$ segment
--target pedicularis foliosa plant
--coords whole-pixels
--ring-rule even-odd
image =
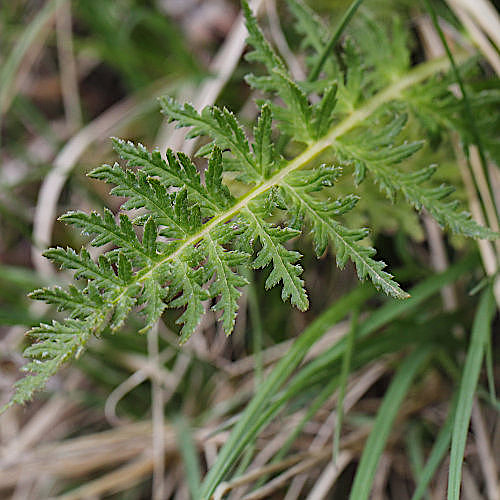
[[[86,249],[51,248],[44,255],[62,268],[74,270],[79,286],[46,288],[34,291],[30,296],[57,306],[66,318],[35,327],[29,332],[33,342],[25,351],[27,376],[18,382],[11,404],[25,402],[67,361],[81,354],[92,335],[119,330],[132,310],[140,311],[144,319],[143,333],[158,321],[166,308],[180,308],[180,343],[185,342],[196,329],[204,312],[203,301],[211,301],[227,335],[233,331],[239,298],[247,279],[238,272],[244,266],[268,271],[266,288],[281,286],[281,297],[303,312],[309,305],[300,263],[301,253],[290,249],[290,240],[309,232],[318,258],[330,248],[341,268],[351,259],[360,279],[368,279],[382,292],[402,300],[409,296],[385,269],[386,265],[375,257],[375,250],[363,242],[369,229],[345,227],[341,216],[357,207],[358,195],[336,196],[336,183],[341,177],[352,176],[353,192],[363,182],[373,182],[389,200],[403,200],[418,211],[427,210],[443,228],[473,238],[496,238],[496,234],[478,225],[449,198],[452,188],[429,181],[437,167],[424,165],[413,171],[403,163],[423,146],[423,141],[406,142],[400,137],[409,117],[418,124],[423,138],[435,139],[448,128],[460,133],[464,142],[470,141],[460,102],[448,89],[453,82],[448,60],[438,60],[411,67],[405,32],[396,20],[389,33],[366,17],[358,39],[346,38],[341,48],[323,56],[330,34],[309,8],[295,0],[288,2],[303,40],[302,46],[308,71],[319,76],[295,82],[282,59],[265,39],[247,4],[243,3],[250,49],[245,57],[266,74],[246,76],[248,84],[268,98],[258,101],[259,113],[252,130],[245,130],[232,111],[211,105],[201,111],[168,97],[160,99],[163,113],[179,127],[189,127],[189,137],[205,137],[209,139],[196,155],[209,161],[202,175],[187,155],[167,150],[165,157],[138,144],[114,139],[114,148],[127,167],[103,165],[88,175],[113,185],[111,194],[126,198],[121,210],[140,209],[140,215],[133,219],[121,212],[118,218],[106,207],[102,213],[69,212],[60,218],[92,236],[92,246],[112,246],[94,261]],[[499,97],[488,92],[472,93],[468,96],[479,122],[488,154],[495,156],[495,140],[487,141],[494,126],[483,109]],[[463,76],[475,71],[475,61],[462,65]],[[234,197],[226,179],[241,192],[244,185],[244,194]]]

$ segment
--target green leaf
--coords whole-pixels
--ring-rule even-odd
[[[34,340],[33,344],[25,349],[24,356],[33,360],[22,368],[28,374],[15,383],[15,393],[11,400],[1,411],[14,404],[23,404],[31,399],[34,392],[44,388],[49,378],[55,374],[65,362],[79,355],[86,346],[96,322],[96,318],[94,315],[91,320],[84,321],[75,319],[69,319],[62,322],[53,321],[50,325],[43,323],[28,332]]]
[[[421,148],[422,142],[404,143],[396,146],[395,140],[402,130],[407,120],[407,115],[396,115],[385,125],[377,129],[373,126],[360,131],[356,130],[336,140],[334,147],[343,162],[354,162],[356,167],[355,175],[357,184],[363,180],[366,171],[371,173],[382,192],[394,202],[397,194],[401,193],[411,206],[420,211],[425,208],[436,220],[442,227],[446,227],[455,233],[475,238],[495,239],[500,235],[477,224],[466,211],[459,212],[457,203],[453,201],[443,201],[454,190],[448,186],[442,185],[435,187],[429,187],[424,185],[433,175],[437,167],[433,165],[414,172],[404,172],[393,167],[411,156]]]
[[[282,301],[286,300],[290,297],[291,303],[301,310],[306,310],[309,304],[303,281],[300,277],[303,268],[297,263],[301,256],[299,252],[289,250],[284,247],[283,243],[297,236],[299,232],[290,228],[283,228],[277,227],[263,221],[261,213],[248,209],[243,212],[243,216],[247,225],[244,235],[245,240],[251,241],[259,239],[262,247],[252,264],[255,269],[263,268],[272,263],[273,267],[271,272],[266,281],[266,290],[282,282]]]
[[[191,235],[196,233],[202,225],[202,218],[201,211],[198,205],[192,205],[188,198],[188,189],[184,186],[175,194],[174,210],[174,214],[180,225],[184,228],[187,235]],[[162,232],[163,237],[167,235]]]
[[[314,119],[314,134],[316,139],[323,138],[330,129],[332,125],[334,117],[333,112],[337,102],[336,96],[337,92],[337,85],[334,84],[327,88],[320,102],[315,106]]]
[[[410,63],[410,54],[407,37],[408,30],[406,30],[398,16],[393,16],[390,32],[385,28],[379,21],[365,12],[360,11],[354,31],[354,36],[363,56],[364,64],[372,69],[368,76],[370,87],[375,89],[388,85],[402,77],[408,70]]]
[[[294,16],[295,20],[295,28],[298,33],[302,35],[301,44],[302,48],[307,49],[311,49],[316,53],[314,58],[312,57],[308,58],[308,64],[311,68],[315,65],[317,57],[322,51],[328,40],[327,30],[322,21],[313,9],[312,9],[305,3],[300,0],[288,0],[287,4]]]
[[[245,22],[248,33],[247,43],[254,49],[246,53],[245,57],[248,61],[259,62],[265,65],[269,74],[272,74],[273,70],[276,69],[283,71],[287,71],[285,65],[279,56],[274,51],[265,38],[259,27],[250,7],[246,1],[242,1],[242,6],[245,18]]]
[[[274,75],[276,75],[277,87],[276,91],[287,105],[287,109],[275,106],[273,107],[275,115],[282,123],[281,128],[285,133],[289,133],[295,140],[306,143],[312,142],[315,138],[315,133],[313,126],[312,114],[313,110],[309,102],[307,94],[282,70],[274,69]]]
[[[151,259],[155,260],[157,257],[157,246],[156,242],[157,234],[157,227],[154,220],[151,216],[145,224],[143,233],[142,244],[146,252]]]
[[[118,276],[122,282],[128,284],[132,279],[132,265],[129,259],[120,251],[118,258]]]
[[[221,150],[216,146],[214,146],[208,165],[208,168],[205,175],[205,179],[207,191],[212,197],[212,199],[217,200],[219,206],[226,208],[232,204],[234,200],[228,188],[222,182],[223,162]]]
[[[233,271],[232,268],[242,264],[248,259],[248,255],[242,252],[225,250],[217,240],[209,234],[204,240],[206,247],[208,257],[206,267],[207,276],[215,279],[210,286],[209,293],[211,298],[215,298],[220,297],[218,301],[213,307],[213,311],[222,311],[222,321],[224,330],[228,336],[233,330],[238,308],[238,299],[242,293],[237,288],[248,284],[247,280]],[[226,234],[222,241],[230,235],[230,229],[226,228],[221,228]]]
[[[169,297],[176,297],[167,303],[169,308],[186,307],[183,313],[175,323],[182,324],[180,343],[185,343],[194,332],[204,312],[203,301],[209,298],[208,292],[202,288],[203,280],[203,270],[200,268],[194,270],[185,259],[180,258],[170,266],[170,276]]]
[[[392,275],[383,270],[386,266],[384,262],[374,260],[373,257],[376,252],[373,248],[357,243],[368,235],[367,229],[354,230],[346,228],[333,218],[351,209],[357,201],[357,197],[348,197],[343,200],[326,203],[315,198],[310,194],[311,188],[298,183],[291,177],[288,183],[282,182],[283,193],[289,205],[295,207],[295,217],[304,218],[310,225],[317,254],[322,255],[329,239],[335,247],[337,264],[340,267],[344,267],[348,259],[352,260],[356,266],[358,276],[361,280],[368,276],[377,288],[396,298],[402,299],[409,297],[392,278]]]
[[[164,300],[167,295],[167,291],[153,278],[149,278],[145,282],[141,298],[141,302],[145,303],[145,307],[142,311],[146,319],[145,326],[138,333],[144,333],[154,326],[154,324],[158,321],[166,307]]]
[[[272,112],[269,104],[265,103],[261,108],[260,116],[254,129],[254,134],[255,142],[252,148],[255,155],[257,168],[260,174],[264,178],[269,178],[276,168],[274,147],[272,143]]]
[[[138,294],[138,287],[131,287],[126,294],[122,295],[113,310],[109,324],[111,331],[115,332],[120,329],[123,325],[131,310],[137,302],[137,298],[133,296]]]
[[[260,62],[267,68],[268,76],[256,76],[252,74],[246,76],[246,80],[252,87],[276,94],[282,99],[286,107],[270,104],[275,116],[279,121],[279,127],[284,133],[289,135],[299,142],[310,143],[314,138],[312,119],[312,110],[306,93],[297,82],[293,81],[289,75],[286,67],[282,60],[274,51],[263,35],[247,3],[243,3],[243,7],[248,35],[247,42],[253,49],[246,54],[246,60]]]
[[[103,306],[104,302],[99,294],[92,295],[86,290],[82,290],[70,284],[67,290],[60,287],[46,288],[36,290],[30,293],[30,298],[37,300],[42,300],[50,304],[56,305],[59,310],[66,310],[70,312],[70,318],[83,318],[87,317],[91,314],[97,312]]]
[[[398,411],[410,387],[411,383],[432,351],[432,346],[428,345],[419,348],[407,357],[397,370],[385,395],[382,404],[378,410],[372,430],[364,447],[362,456],[355,475],[354,482],[350,492],[349,500],[368,500],[379,460],[384,448]]]
[[[491,288],[489,286],[482,294],[473,325],[470,342],[461,379],[456,410],[454,418],[448,481],[448,500],[459,500],[462,472],[462,468],[473,402],[483,360],[485,349],[491,334],[491,324],[495,311],[495,303]]]
[[[177,157],[170,149],[166,153],[167,162],[162,158],[159,151],[150,152],[141,144],[135,145],[131,142],[113,139],[113,146],[122,159],[127,160],[129,167],[141,167],[143,172],[149,176],[156,176],[163,186],[167,188],[175,187],[180,188],[186,188],[193,201],[211,213],[217,213],[220,208],[210,197],[206,190],[202,185],[196,168],[185,155],[181,153]],[[143,184],[139,184],[138,188],[141,198],[145,197],[153,200],[153,205],[157,204],[157,200],[163,196],[165,191],[159,188],[153,179],[148,178],[148,182],[152,185],[153,193],[145,192]],[[160,201],[160,205],[166,212],[167,220],[171,212]],[[95,177],[101,176],[100,168],[90,174]],[[113,194],[131,196],[131,193],[119,194],[123,186],[117,191],[113,191]],[[118,178],[118,184],[123,185],[122,181]],[[115,179],[110,181],[116,183]],[[138,181],[142,181],[139,176]],[[143,205],[149,208],[147,204]]]
[[[120,224],[116,223],[113,213],[105,207],[103,215],[93,212],[90,215],[83,212],[70,212],[60,217],[60,220],[77,226],[81,228],[83,234],[92,234],[96,235],[91,242],[93,246],[102,246],[110,243],[114,244],[123,249],[124,254],[138,265],[143,265],[150,260],[150,256],[138,239],[135,233],[130,219],[124,214],[120,214]]]
[[[93,280],[97,286],[109,288],[113,289],[123,284],[120,278],[114,272],[108,258],[102,255],[99,258],[98,263],[95,263],[86,249],[82,248],[78,255],[72,248],[65,249],[58,247],[44,251],[44,256],[59,264],[63,268],[75,270],[75,278],[81,277],[89,280]]]
[[[188,103],[181,105],[171,98],[165,97],[159,99],[163,111],[171,121],[176,120],[178,127],[192,127],[187,137],[196,137],[201,135],[210,136],[221,150],[229,149],[238,162],[238,171],[242,179],[247,182],[256,182],[261,179],[254,158],[251,153],[248,141],[242,127],[232,112],[225,108],[221,109],[214,106],[208,106],[198,113],[194,107]]]
[[[117,184],[111,191],[112,195],[128,198],[122,205],[120,209],[125,210],[144,208],[148,211],[148,217],[153,217],[156,222],[165,227],[161,230],[166,237],[181,238],[186,235],[186,229],[180,225],[174,211],[175,195],[168,193],[166,187],[158,179],[149,177],[142,169],[136,172],[129,170],[124,171],[116,163],[114,166],[104,165],[92,171],[89,175],[94,178],[104,180],[109,183]],[[199,201],[204,201],[204,199],[196,196],[200,191],[196,191],[193,197]],[[141,218],[137,218],[134,223],[140,222]]]
[[[360,278],[369,277],[378,288],[400,299],[407,296],[384,269],[385,264],[374,259],[375,250],[360,243],[368,230],[345,228],[341,217],[354,208],[359,197],[351,195],[339,197],[329,189],[340,176],[339,162],[355,168],[356,183],[373,177],[390,198],[400,194],[417,209],[425,208],[441,222],[473,236],[481,233],[474,227],[467,226],[467,217],[455,212],[455,204],[442,202],[449,188],[424,188],[432,170],[408,171],[394,167],[419,149],[421,142],[403,143],[397,141],[406,120],[398,110],[408,108],[407,91],[448,68],[449,61],[436,60],[400,72],[402,65],[379,67],[389,56],[369,58],[366,65],[363,44],[346,41],[340,59],[316,60],[324,79],[316,82],[296,82],[290,77],[283,62],[263,36],[248,6],[244,4],[251,49],[249,59],[262,63],[268,75],[248,78],[254,86],[271,94],[272,103],[263,104],[258,122],[253,124],[254,140],[251,145],[242,124],[229,110],[211,106],[199,113],[189,104],[181,105],[167,98],[161,100],[164,111],[182,127],[191,127],[189,137],[204,135],[212,140],[198,151],[209,160],[205,172],[183,153],[149,151],[140,144],[114,140],[114,147],[127,166],[105,166],[96,169],[91,176],[113,184],[112,194],[126,198],[121,210],[139,209],[140,214],[132,220],[122,213],[118,218],[107,208],[102,214],[71,212],[62,218],[93,236],[93,245],[112,247],[94,261],[88,251],[56,248],[45,253],[62,267],[74,270],[76,278],[86,280],[79,289],[40,291],[34,295],[66,309],[68,318],[52,329],[45,326],[40,333],[56,342],[57,334],[73,328],[83,336],[119,328],[133,308],[143,312],[147,328],[160,319],[165,307],[180,307],[181,343],[194,332],[205,310],[204,301],[213,300],[227,333],[233,329],[240,286],[245,285],[236,266],[270,267],[266,287],[282,283],[282,297],[302,310],[309,306],[299,263],[301,255],[292,249],[290,240],[299,235],[304,226],[311,230],[316,253],[322,254],[330,242],[336,249],[338,265],[343,266],[350,258],[355,264]],[[61,343],[55,364],[47,357],[39,370],[51,374],[60,360],[72,358],[73,343]],[[300,26],[308,34],[307,49],[314,49],[316,42],[307,19]],[[385,83],[377,84],[373,75],[385,71]],[[227,177],[227,186],[223,181],[224,171],[236,173]],[[327,156],[336,166],[322,165]],[[305,9],[295,2],[295,10]],[[248,261],[242,250],[250,254]]]

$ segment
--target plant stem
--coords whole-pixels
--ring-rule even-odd
[[[354,0],[351,4],[341,20],[331,38],[323,49],[320,57],[308,76],[307,80],[310,82],[317,79],[324,65],[329,54],[333,50],[345,28],[363,1],[364,0]]]

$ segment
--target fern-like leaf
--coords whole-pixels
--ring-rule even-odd
[[[49,304],[55,305],[60,311],[65,310],[69,312],[70,318],[79,318],[83,319],[96,312],[104,305],[104,301],[98,291],[94,286],[83,290],[71,285],[66,290],[60,287],[46,288],[36,290],[29,294],[31,299],[44,301]]]
[[[312,54],[308,54],[309,56],[307,60],[309,68],[315,67],[319,53],[321,53],[328,41],[328,34],[327,29],[322,21],[316,13],[306,4],[300,0],[288,0],[288,5],[295,18],[295,29],[298,34],[302,35],[301,45],[303,49],[309,52],[312,48]]]
[[[117,223],[113,214],[109,209],[105,208],[103,215],[93,212],[90,215],[83,212],[69,212],[59,218],[61,220],[81,228],[83,234],[95,235],[91,242],[94,247],[102,246],[111,243],[122,249],[125,255],[136,265],[145,265],[152,260],[148,251],[140,242],[134,230],[130,219],[124,214],[120,214],[120,224]]]
[[[228,109],[212,106],[198,112],[190,104],[180,104],[169,98],[160,99],[163,111],[180,127],[190,127],[189,137],[205,136],[211,140],[197,152],[209,162],[204,172],[184,154],[167,150],[163,158],[159,151],[150,152],[142,145],[113,139],[114,148],[126,165],[103,165],[89,175],[114,185],[111,194],[126,198],[118,215],[105,208],[102,213],[70,212],[61,218],[92,237],[90,244],[103,247],[103,254],[94,261],[87,250],[54,248],[44,254],[61,267],[73,270],[82,287],[52,288],[34,291],[32,297],[55,305],[67,318],[34,328],[31,333],[34,342],[27,350],[29,376],[18,383],[13,401],[24,402],[54,374],[65,361],[80,354],[93,334],[119,329],[133,310],[145,317],[143,333],[161,318],[166,308],[179,308],[180,343],[191,337],[210,302],[227,334],[233,331],[241,289],[247,282],[238,272],[241,265],[267,271],[266,289],[280,284],[282,298],[304,311],[309,303],[302,276],[301,255],[290,246],[305,228],[311,232],[316,253],[321,256],[330,245],[341,268],[351,259],[361,279],[369,278],[377,288],[396,298],[408,297],[376,258],[374,249],[361,243],[368,233],[367,229],[348,229],[343,218],[359,201],[356,195],[340,196],[336,192],[338,179],[345,174],[339,165],[354,169],[355,186],[372,179],[391,200],[399,194],[416,210],[426,209],[440,223],[461,234],[477,237],[497,237],[491,232],[478,226],[451,201],[443,201],[451,189],[430,184],[434,167],[411,169],[401,164],[421,147],[421,141],[404,142],[405,110],[413,112],[419,107],[412,89],[426,82],[427,107],[421,106],[419,114],[440,131],[446,125],[428,110],[432,89],[438,85],[442,108],[448,110],[447,124],[457,120],[455,101],[446,101],[442,81],[435,79],[435,74],[447,69],[447,61],[433,61],[408,70],[408,52],[403,43],[401,28],[396,22],[389,36],[369,20],[361,24],[368,32],[358,44],[352,37],[346,40],[338,60],[333,52],[322,69],[322,80],[315,82],[294,82],[283,61],[266,40],[247,4],[243,4],[251,48],[246,58],[263,65],[268,74],[248,77],[249,84],[269,94],[253,127],[253,144],[249,141],[244,127]],[[298,21],[297,30],[305,35],[304,46],[314,64],[328,37],[313,15]],[[238,198],[233,195],[223,176],[226,171],[234,171],[238,180]],[[298,0],[291,1],[291,9],[298,18],[310,10]],[[132,220],[125,212],[133,209],[140,211]],[[326,153],[333,166],[323,164]],[[470,97],[479,106],[481,98]]]
[[[43,255],[61,266],[61,268],[70,269],[75,271],[75,278],[82,278],[93,281],[97,287],[101,287],[108,290],[119,289],[119,287],[125,284],[115,273],[109,260],[105,255],[100,255],[97,263],[93,261],[88,251],[83,248],[78,255],[72,248],[64,249],[59,247],[46,250]]]
[[[160,98],[161,109],[171,121],[176,121],[178,127],[192,127],[187,137],[196,137],[200,135],[210,136],[221,150],[229,149],[238,162],[238,171],[242,180],[249,182],[256,182],[260,180],[259,172],[254,158],[251,153],[248,141],[242,127],[232,112],[225,108],[221,109],[213,106],[206,107],[201,113],[197,112],[194,107],[189,104],[180,104],[172,98]]]
[[[182,324],[180,343],[185,343],[194,332],[204,312],[203,301],[207,300],[210,296],[207,290],[202,288],[204,275],[203,270],[199,268],[195,270],[191,266],[189,261],[183,259],[179,259],[170,266],[170,286],[169,293],[171,297],[176,297],[167,304],[172,308],[185,307],[184,311],[177,321],[177,324]]]
[[[204,244],[207,254],[207,264],[205,270],[213,281],[210,286],[209,293],[212,298],[220,297],[212,309],[215,311],[222,311],[222,323],[225,333],[230,334],[233,330],[238,308],[238,299],[241,294],[238,288],[245,285],[249,282],[244,278],[236,273],[233,269],[242,264],[248,259],[248,255],[242,252],[233,250],[231,251],[224,249],[221,243],[227,241],[232,236],[231,228],[225,225],[220,228],[220,232],[226,233],[218,238],[208,235],[204,240]]]
[[[254,153],[259,174],[266,179],[273,173],[278,166],[279,159],[277,157],[274,146],[272,142],[272,112],[269,104],[265,103],[262,107],[260,116],[254,128],[254,134],[255,142],[252,147]]]
[[[303,268],[297,263],[301,257],[300,253],[285,248],[284,243],[300,234],[300,231],[289,228],[281,228],[268,223],[263,220],[263,214],[255,208],[249,208],[242,213],[247,228],[244,233],[244,240],[252,242],[256,240],[260,241],[261,247],[252,265],[254,269],[262,269],[272,263],[273,268],[266,281],[267,290],[282,282],[282,299],[286,300],[290,297],[291,303],[301,310],[307,310],[309,303],[303,281],[300,277]]]
[[[290,176],[287,182],[282,182],[281,186],[285,200],[289,206],[294,207],[295,219],[305,220],[311,229],[317,254],[321,255],[326,248],[329,239],[333,245],[336,252],[337,265],[342,268],[350,258],[356,266],[359,279],[369,277],[376,287],[388,294],[400,299],[409,297],[392,278],[390,274],[383,270],[387,266],[383,262],[372,259],[376,252],[373,248],[357,243],[368,235],[368,229],[354,230],[348,229],[334,219],[340,215],[352,209],[357,201],[356,197],[350,196],[342,200],[326,201],[316,198],[312,193],[319,190],[322,176],[310,171],[308,178],[301,175],[298,179]],[[335,176],[337,172],[333,171],[331,176]]]
[[[366,171],[371,173],[379,187],[391,200],[395,199],[397,192],[401,193],[410,204],[419,211],[425,208],[437,221],[441,226],[446,227],[456,233],[470,237],[494,239],[499,236],[492,231],[477,224],[467,212],[457,210],[458,204],[452,201],[444,201],[454,190],[448,186],[429,187],[425,185],[435,172],[437,166],[432,166],[408,173],[394,167],[399,164],[421,148],[422,142],[405,143],[398,145],[394,144],[396,139],[405,125],[407,118],[405,114],[394,117],[385,127],[379,127],[375,133],[372,128],[367,128],[354,132],[346,137],[342,137],[336,141],[334,146],[342,159],[354,163],[356,168],[355,173],[358,183],[363,179]]]
[[[198,204],[201,208],[216,214],[220,208],[203,187],[197,170],[190,160],[184,154],[180,153],[176,156],[170,149],[166,152],[167,162],[162,158],[160,152],[156,151],[151,153],[141,144],[136,145],[129,141],[124,141],[117,139],[113,139],[113,144],[115,149],[122,159],[126,160],[129,167],[140,167],[143,173],[147,175],[150,182],[157,178],[163,186],[163,194],[166,187],[186,188],[193,202]],[[99,168],[89,175],[98,177]],[[109,182],[115,183],[115,180],[109,179],[103,179]],[[118,195],[117,190],[112,193]],[[121,181],[117,187],[122,185]]]
[[[37,341],[25,349],[24,356],[32,360],[22,368],[27,375],[15,383],[15,393],[12,399],[2,410],[14,404],[22,404],[31,399],[35,391],[45,386],[49,378],[59,371],[62,365],[69,360],[78,356],[82,352],[94,331],[92,327],[97,323],[95,315],[91,320],[68,319],[63,322],[54,321],[50,324],[42,324],[27,333]]]

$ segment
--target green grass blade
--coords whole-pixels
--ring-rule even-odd
[[[353,313],[351,323],[351,327],[347,337],[347,346],[343,356],[340,380],[339,395],[337,405],[337,416],[335,426],[333,444],[333,461],[336,462],[339,451],[340,436],[344,413],[343,408],[344,401],[349,373],[350,373],[352,356],[354,349],[356,334],[358,326],[358,321],[359,311],[355,310]]]
[[[196,499],[200,498],[200,486],[201,482],[200,467],[196,446],[194,442],[192,433],[183,416],[181,414],[175,418],[175,425],[177,432],[177,440],[180,452],[184,463],[186,479],[192,499]]]
[[[251,274],[247,269],[241,273],[249,282],[247,290],[248,310],[251,322],[252,328],[253,351],[255,362],[255,384],[256,392],[262,381],[263,367],[262,350],[264,330],[263,329],[261,314],[258,297]]]
[[[350,495],[350,500],[368,500],[379,460],[386,443],[398,411],[410,387],[413,380],[432,351],[433,346],[426,345],[417,349],[406,358],[400,366],[391,383],[377,414],[373,428],[367,440],[355,477],[353,486]]]
[[[2,68],[0,72],[0,117],[6,112],[13,96],[12,88],[16,75],[18,69],[26,53],[44,28],[56,10],[65,0],[52,0],[46,4],[28,26],[21,37],[5,60]]]
[[[319,410],[338,387],[339,382],[338,377],[334,377],[324,388],[316,398],[306,412],[297,425],[293,430],[283,445],[273,459],[273,463],[282,459],[290,449],[293,443],[308,422],[310,422]]]
[[[469,258],[457,263],[441,274],[431,276],[413,288],[410,292],[411,298],[404,301],[390,300],[371,314],[367,321],[362,322],[359,326],[356,338],[360,341],[397,318],[405,314],[408,314],[416,310],[427,300],[432,296],[440,291],[442,287],[455,281],[465,274],[476,264],[477,258]],[[342,340],[329,348],[322,354],[305,366],[295,378],[296,384],[301,378],[305,384],[310,382],[318,371],[330,365],[332,361],[344,352],[346,339],[344,337]]]
[[[202,485],[201,498],[208,499],[247,444],[258,431],[261,425],[253,425],[257,420],[261,420],[261,414],[266,413],[268,401],[277,391],[300,363],[313,344],[324,334],[331,325],[337,323],[351,310],[357,307],[374,293],[373,289],[366,287],[360,287],[338,301],[326,311],[305,330],[263,383],[260,389],[245,410],[219,455],[217,461],[207,475]]]
[[[429,456],[420,476],[419,482],[411,500],[419,500],[423,497],[430,482],[434,476],[437,469],[447,453],[451,437],[452,428],[456,405],[457,398],[454,398],[454,401],[444,424],[440,431]]]
[[[414,421],[409,430],[407,436],[407,448],[410,465],[417,484],[421,483],[424,467],[424,460],[422,432],[423,430],[422,426],[418,423]],[[424,490],[425,499],[430,500],[429,492]]]
[[[497,400],[495,384],[494,369],[493,355],[491,337],[489,337],[486,348],[486,361],[485,359],[487,377],[488,385],[488,389],[490,396],[491,403],[494,404]]]
[[[280,408],[292,399],[309,390],[312,384],[325,385],[325,392],[332,391],[338,386],[341,369],[341,361],[347,348],[345,337],[329,349],[323,354],[302,368],[287,385],[285,390],[275,397],[266,409],[252,425],[257,429],[262,429],[271,419],[275,417]],[[387,335],[370,338],[366,338],[359,343],[356,356],[351,364],[351,370],[357,370],[386,353],[399,351],[421,342],[422,336],[420,332],[422,326],[406,330],[406,334],[402,340],[400,330],[396,327],[391,334],[388,330]],[[392,311],[390,318],[394,319],[398,316],[397,309],[401,315],[409,310],[404,306],[405,302],[399,302],[399,308],[394,309],[392,303],[387,304],[372,315],[359,326],[359,331],[363,330],[367,336],[369,331],[373,331],[369,327],[375,323],[380,327],[385,325],[371,320],[373,316],[378,318],[380,314],[387,319],[389,315],[384,312],[385,307]],[[287,442],[276,456],[283,457],[289,443]],[[440,288],[425,286],[426,293],[435,292]],[[446,282],[454,273],[441,275],[442,281]],[[432,324],[433,328],[441,329],[441,324],[434,320]],[[424,296],[422,291],[414,295],[421,301]],[[422,285],[429,285],[425,283],[415,287],[414,291],[422,290]],[[293,439],[295,431],[291,432],[289,439]],[[431,284],[435,282],[435,277],[430,278]],[[317,400],[311,405],[316,406]],[[325,380],[325,373],[328,374]]]
[[[477,312],[474,320],[470,342],[460,384],[458,400],[453,426],[449,473],[448,480],[448,500],[459,500],[462,471],[462,466],[474,397],[483,360],[485,348],[491,333],[491,321],[496,308],[491,288],[487,288],[482,294]]]
[[[227,443],[222,449],[216,462],[205,478],[202,484],[202,499],[209,498],[217,486],[222,481],[236,459],[262,427],[278,405],[271,405],[270,401],[277,393],[282,384],[299,364],[309,349],[325,332],[330,326],[338,321],[347,313],[365,300],[373,292],[362,288],[351,293],[332,306],[307,328],[265,381],[258,392],[242,414]],[[432,276],[411,290],[411,298],[404,301],[391,300],[370,316],[369,320],[359,326],[358,338],[365,337],[399,316],[412,311],[448,283],[455,281],[476,265],[478,259],[474,256],[459,262],[441,274]],[[311,362],[296,376],[294,386],[308,383],[308,372],[314,373],[315,365],[328,365],[329,359],[319,359]],[[286,391],[292,395],[297,391],[290,387]],[[331,355],[337,357],[338,351]]]
[[[345,341],[339,341],[329,350],[334,352],[334,356],[330,355],[328,364],[321,363],[321,356],[309,363],[303,368],[287,383],[285,388],[272,398],[267,407],[252,424],[252,428],[261,429],[270,422],[287,402],[305,395],[310,391],[312,385],[325,387],[318,399],[328,392],[332,393],[335,388],[339,385],[342,361],[347,348]],[[422,345],[422,329],[430,330],[431,326],[440,329],[442,323],[434,321],[430,324],[426,324],[411,328],[407,328],[403,337],[400,328],[396,326],[383,334],[371,337],[357,344],[356,354],[351,363],[351,371],[354,372],[361,369],[374,361],[387,354],[404,350],[416,345]],[[287,448],[288,440],[276,456],[284,456],[281,451]],[[311,405],[316,406],[320,402],[316,400]],[[319,369],[309,370],[311,366]],[[370,317],[365,321],[370,322]],[[296,428],[292,433],[296,432]]]
[[[332,52],[345,28],[361,4],[363,0],[353,0],[353,1],[344,15],[332,36],[324,48],[316,65],[312,70],[308,77],[308,81],[315,81],[318,77],[328,57]]]

